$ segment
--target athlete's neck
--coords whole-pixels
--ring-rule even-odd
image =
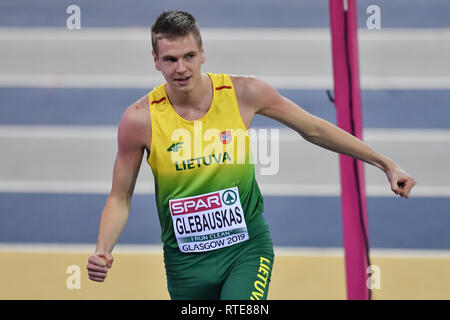
[[[201,77],[193,85],[191,90],[182,91],[174,89],[170,85],[166,85],[166,92],[171,103],[174,108],[179,109],[201,111],[207,111],[211,105],[212,95],[212,81],[209,76],[205,74],[201,74]]]

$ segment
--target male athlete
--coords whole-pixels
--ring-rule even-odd
[[[306,140],[327,149],[354,157],[377,167],[385,172],[394,193],[407,198],[416,181],[391,160],[373,150],[363,142],[328,122],[310,114],[291,101],[283,97],[267,83],[254,77],[201,73],[201,65],[206,61],[199,29],[194,17],[184,11],[163,12],[152,25],[152,43],[155,66],[167,81],[127,108],[120,122],[118,132],[118,151],[114,167],[112,188],[100,220],[96,253],[89,258],[87,267],[90,280],[103,282],[113,262],[112,251],[127,221],[136,180],[144,152],[154,175],[157,208],[160,222],[168,289],[172,299],[266,299],[274,260],[273,246],[268,226],[263,217],[263,200],[256,181],[253,164],[249,160],[250,146],[226,148],[239,138],[238,133],[247,132],[256,113],[279,121],[297,132]],[[204,133],[203,146],[192,142],[199,132]]]

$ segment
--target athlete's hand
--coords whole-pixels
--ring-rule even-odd
[[[397,166],[395,166],[385,172],[391,185],[391,189],[394,193],[399,195],[403,198],[408,198],[411,190],[416,184],[416,180],[404,171],[404,170]]]
[[[113,262],[113,258],[111,254],[106,252],[96,252],[95,254],[89,257],[88,262],[87,268],[89,276],[91,280],[99,282],[103,282],[107,275],[108,268],[111,268]]]

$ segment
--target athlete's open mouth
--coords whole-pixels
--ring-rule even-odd
[[[175,81],[181,82],[189,80],[191,77],[192,76],[186,76],[188,77],[179,78],[175,78]]]

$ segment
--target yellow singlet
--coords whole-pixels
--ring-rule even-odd
[[[225,74],[208,74],[213,83],[213,99],[208,111],[200,120],[188,121],[177,114],[170,102],[165,89],[165,84],[155,88],[148,96],[151,116],[152,136],[150,155],[147,160],[154,174],[157,209],[162,230],[161,238],[164,244],[174,248],[178,247],[183,252],[202,252],[216,249],[248,240],[247,224],[263,211],[263,199],[256,181],[252,160],[249,135],[241,117],[233,84],[229,76]]]

